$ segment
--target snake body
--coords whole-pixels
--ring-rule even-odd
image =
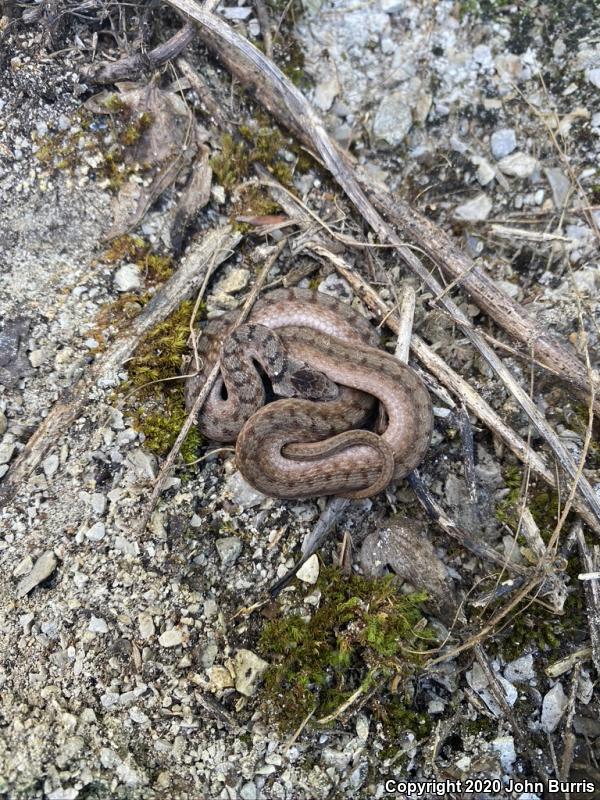
[[[251,485],[268,495],[285,498],[302,498],[328,494],[357,497],[371,496],[408,473],[422,460],[430,441],[432,426],[431,402],[424,384],[411,368],[377,348],[378,337],[369,322],[356,311],[332,297],[311,290],[292,289],[272,291],[254,306],[247,324],[231,332],[237,314],[227,314],[209,323],[198,342],[198,353],[202,361],[202,372],[186,382],[186,401],[188,408],[220,353],[222,371],[199,416],[200,430],[216,441],[236,441],[237,467]],[[376,398],[381,404],[388,422],[381,435],[360,428],[373,414]],[[253,364],[256,359],[270,378],[275,393],[286,397],[266,405],[264,385]]]

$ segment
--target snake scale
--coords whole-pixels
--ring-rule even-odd
[[[188,410],[220,354],[221,372],[199,414],[198,424],[202,433],[214,441],[235,442],[237,467],[250,484],[267,495],[290,499],[329,495],[363,497],[374,495],[415,468],[423,458],[430,441],[433,421],[430,397],[421,379],[412,369],[378,347],[378,335],[366,318],[341,301],[319,292],[302,289],[281,289],[268,293],[254,305],[247,322],[232,331],[238,312],[228,313],[208,323],[197,343],[202,371],[186,380],[185,394]],[[284,397],[269,403],[257,362],[270,381],[274,395]],[[360,427],[375,423],[381,434]]]

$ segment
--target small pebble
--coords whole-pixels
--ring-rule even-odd
[[[498,166],[501,171],[505,174],[513,177],[517,177],[522,179],[531,177],[536,169],[539,165],[538,161],[533,157],[523,153],[517,152],[499,161]]]
[[[456,220],[469,222],[472,221],[484,221],[489,215],[492,208],[492,202],[488,196],[482,193],[471,200],[458,206],[455,210],[453,215]]]
[[[557,728],[567,706],[568,700],[561,683],[557,682],[544,697],[542,705],[541,724],[544,731],[549,734],[553,733]]]
[[[493,133],[490,139],[490,148],[493,156],[498,160],[499,160],[511,154],[516,149],[516,139],[515,130],[508,128],[498,130]]]
[[[248,697],[252,696],[255,692],[258,686],[260,679],[270,664],[248,649],[239,649],[234,659],[235,677],[235,688],[241,694]]]
[[[20,581],[17,587],[16,593],[17,597],[24,597],[38,585],[52,575],[56,568],[58,563],[56,557],[53,552],[49,550],[43,553],[36,561],[31,572]]]
[[[152,637],[155,633],[155,628],[153,620],[150,614],[145,612],[141,612],[138,616],[138,623],[140,635],[143,639],[148,639]]]
[[[92,632],[97,633],[103,634],[108,633],[109,628],[105,620],[101,618],[92,615],[88,626],[88,630]]]
[[[314,584],[317,582],[319,575],[319,562],[317,554],[313,554],[299,569],[296,574],[297,578],[307,584]]]
[[[139,269],[136,264],[125,264],[116,271],[113,281],[116,290],[123,293],[138,290],[142,288],[142,282]]]
[[[106,532],[104,523],[100,522],[97,522],[86,531],[85,535],[89,540],[97,542],[102,540],[104,537]]]
[[[105,495],[101,493],[92,493],[90,502],[92,510],[98,515],[101,516],[105,513],[107,506],[107,499]]]
[[[59,464],[59,456],[56,454],[51,454],[45,458],[42,462],[42,467],[46,478],[51,478],[56,472],[58,468]]]
[[[180,628],[173,628],[163,632],[159,638],[159,644],[163,647],[168,648],[178,646],[183,643],[183,634]]]
[[[243,545],[241,539],[231,536],[233,537],[223,537],[216,540],[215,544],[221,561],[224,566],[229,566],[233,565],[241,553]]]
[[[0,446],[0,464],[7,464],[11,459],[15,449],[15,443],[11,441],[7,442],[3,442]]]

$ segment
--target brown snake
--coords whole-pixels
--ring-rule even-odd
[[[254,305],[247,323],[230,333],[238,313],[227,314],[209,323],[198,341],[198,353],[202,361],[202,372],[186,381],[186,403],[189,408],[220,353],[222,371],[198,417],[200,431],[216,441],[236,441],[236,459],[239,470],[249,483],[267,495],[285,498],[302,498],[326,495],[369,497],[407,474],[422,460],[430,441],[432,426],[431,402],[424,384],[411,368],[377,348],[378,338],[370,323],[356,311],[332,297],[311,290],[291,289],[272,291]],[[356,428],[366,423],[372,414],[377,398],[385,411],[386,426],[381,435]],[[258,361],[271,380],[274,393],[287,397],[265,405],[265,389],[253,361]]]

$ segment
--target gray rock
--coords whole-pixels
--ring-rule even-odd
[[[94,541],[96,542],[101,541],[104,537],[106,532],[104,523],[100,522],[97,522],[86,531],[85,535],[90,541]]]
[[[8,426],[8,422],[7,418],[4,413],[0,410],[0,436],[2,436],[6,431]]]
[[[5,441],[0,444],[0,465],[8,463],[12,457],[15,449],[15,443],[12,441]]]
[[[507,680],[513,683],[521,683],[535,679],[535,672],[533,668],[533,656],[529,654],[518,658],[507,665],[504,670],[504,675]]]
[[[544,731],[550,734],[556,729],[565,710],[568,702],[568,698],[565,694],[561,683],[557,682],[544,697],[542,705],[541,724]]]
[[[29,573],[33,568],[33,560],[29,554],[23,558],[15,568],[12,573],[14,578],[20,577]]]
[[[59,463],[59,458],[58,454],[51,454],[45,458],[42,462],[42,468],[46,477],[46,478],[50,478],[55,474],[58,469]]]
[[[253,781],[251,781],[246,783],[241,787],[240,792],[240,796],[241,800],[257,800],[258,797],[257,788]]]
[[[511,154],[516,149],[516,139],[515,130],[508,128],[498,130],[493,133],[490,139],[490,148],[493,156],[498,160],[499,160]]]
[[[592,69],[586,70],[586,77],[589,82],[596,87],[600,89],[600,68],[594,68]]]
[[[215,288],[215,292],[221,292],[227,294],[232,294],[240,291],[246,288],[250,279],[250,273],[248,269],[242,268],[234,268],[219,282]]]
[[[315,105],[322,111],[328,111],[331,107],[339,91],[339,84],[336,76],[333,71],[331,74],[319,82],[315,88],[313,100]]]
[[[124,293],[141,289],[142,285],[142,281],[139,268],[134,264],[123,264],[116,272],[114,276],[113,281],[116,291]]]
[[[152,637],[155,632],[155,628],[154,623],[152,617],[149,613],[145,612],[141,612],[138,616],[138,623],[140,634],[143,639],[148,639]]]
[[[183,633],[181,629],[177,628],[172,628],[163,632],[159,638],[159,644],[163,647],[168,648],[178,646],[183,643]]]
[[[224,566],[229,566],[233,565],[241,553],[243,546],[242,541],[238,538],[233,536],[218,538],[215,543],[221,561]]]
[[[241,694],[248,697],[252,696],[256,691],[259,681],[269,665],[268,663],[251,651],[244,649],[240,649],[236,654],[234,661],[235,677],[235,688]]]
[[[41,555],[36,561],[31,572],[20,581],[17,587],[16,592],[17,597],[24,597],[38,585],[52,575],[56,568],[58,563],[53,551],[48,550]]]
[[[233,501],[235,503],[244,509],[250,508],[261,504],[265,500],[266,496],[257,491],[246,482],[240,473],[237,471],[227,477],[225,484],[225,489]]]
[[[562,170],[558,168],[546,167],[544,171],[552,192],[555,207],[559,209],[564,207],[571,190],[571,183],[568,177],[564,174]]]
[[[518,152],[501,159],[498,164],[499,168],[503,173],[512,177],[517,177],[523,179],[531,177],[535,171],[539,166],[539,162],[533,157],[524,153]]]
[[[400,145],[406,137],[413,123],[412,112],[405,92],[397,91],[383,97],[374,118],[373,127],[373,133],[375,137],[393,147]]]
[[[90,502],[92,510],[98,515],[100,516],[104,515],[107,507],[107,498],[104,494],[100,493],[92,493]]]
[[[512,736],[500,736],[491,741],[491,746],[498,754],[504,772],[510,773],[513,765],[516,760],[516,753],[514,744],[514,740]]]
[[[403,10],[406,5],[406,0],[381,0],[380,5],[383,12],[390,14],[396,13]]]
[[[453,215],[454,219],[467,222],[482,221],[488,217],[492,208],[492,202],[486,194],[481,193],[473,199],[462,204],[456,208]]]
[[[95,633],[103,634],[108,633],[109,629],[107,624],[105,620],[101,618],[92,615],[88,626],[88,630]]]
[[[156,458],[152,455],[139,448],[137,448],[128,453],[127,459],[133,467],[137,477],[143,480],[153,480],[156,476]]]
[[[318,286],[318,291],[337,298],[345,302],[350,303],[354,296],[351,286],[343,277],[334,272],[327,276]]]

